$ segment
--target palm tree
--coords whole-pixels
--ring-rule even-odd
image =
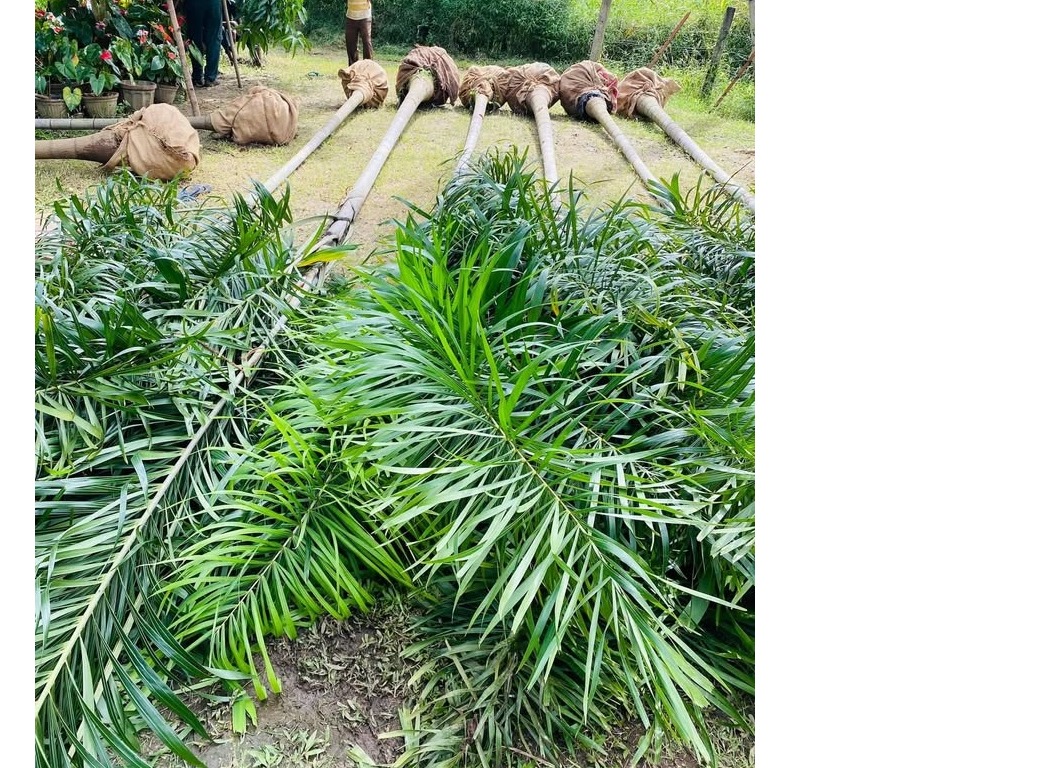
[[[188,123],[197,130],[209,130],[224,138],[230,138],[237,144],[253,143],[271,145],[284,145],[296,136],[298,111],[294,101],[278,90],[259,85],[252,88],[245,94],[207,115],[187,116]],[[129,118],[66,118],[62,119],[35,119],[35,128],[43,130],[98,130],[122,123]]]
[[[597,62],[586,60],[573,65],[562,74],[560,82],[560,99],[567,114],[580,119],[591,119],[601,124],[629,162],[648,189],[660,183],[647,167],[631,143],[610,115],[615,109],[617,102],[617,78]]]
[[[388,93],[389,85],[385,70],[374,60],[364,59],[339,70],[338,74],[347,99],[327,123],[280,169],[269,178],[263,185],[270,194],[292,173],[359,107],[376,108],[382,105]]]
[[[341,244],[362,206],[382,167],[414,112],[425,103],[439,106],[448,102],[455,103],[458,93],[460,77],[456,65],[443,48],[435,46],[415,46],[399,65],[396,82],[399,105],[397,113],[375,152],[340,206],[321,242],[323,246]]]
[[[560,79],[559,73],[549,65],[539,62],[535,62],[508,68],[507,93],[507,102],[514,114],[533,114],[538,134],[544,179],[548,187],[554,187],[559,180],[556,162],[555,145],[549,109],[559,99]]]
[[[173,557],[209,516],[205,494],[225,473],[252,427],[243,408],[244,386],[254,367],[251,350],[275,346],[275,324],[285,316],[294,267],[300,257],[277,233],[290,221],[289,200],[266,198],[254,206],[238,198],[230,210],[187,209],[177,201],[177,185],[143,181],[122,170],[102,183],[91,200],[70,199],[60,209],[55,230],[43,234],[37,245],[36,332],[36,768],[107,764],[113,755],[137,765],[137,730],[147,727],[173,752],[199,766],[159,708],[163,707],[202,735],[206,732],[175,691],[186,683],[218,679],[182,648],[168,628],[157,593]]]
[[[670,732],[710,759],[702,712],[710,705],[740,719],[731,699],[753,689],[753,329],[732,324],[709,263],[695,264],[672,238],[674,223],[628,201],[588,215],[575,205],[558,212],[522,157],[489,155],[449,182],[429,218],[399,226],[394,266],[360,274],[361,286],[340,298],[299,336],[304,353],[296,381],[279,388],[272,428],[242,475],[237,511],[224,519],[181,561],[177,580],[191,591],[173,594],[190,615],[177,624],[180,638],[194,646],[210,644],[213,659],[267,678],[268,668],[257,632],[283,632],[308,615],[358,606],[367,577],[392,579],[377,555],[404,565],[412,587],[429,598],[422,643],[424,691],[405,720],[407,750],[400,765],[455,766],[468,753],[490,768],[512,766],[527,752],[554,761],[563,749],[589,748],[626,717],[639,718],[645,729],[644,750]],[[316,517],[330,522],[305,544],[276,545]],[[228,620],[245,590],[254,594],[260,615]],[[339,519],[351,528],[333,558],[326,535]],[[299,563],[312,563],[313,590],[299,586]],[[335,558],[342,567],[330,588],[325,578]]]
[[[198,134],[180,110],[170,104],[152,104],[129,117],[92,135],[65,139],[39,140],[35,142],[35,159],[82,159],[102,163],[107,171],[126,164],[137,175],[164,180],[170,180],[197,167],[200,157],[200,142]]]
[[[630,117],[638,114],[655,123],[679,146],[694,159],[720,184],[742,204],[753,213],[755,209],[754,197],[732,180],[732,176],[719,167],[664,110],[665,102],[681,88],[674,80],[662,77],[647,67],[634,70],[618,83],[618,113]]]
[[[460,102],[466,107],[472,107],[473,111],[464,148],[456,164],[454,173],[459,174],[466,168],[479,137],[485,112],[491,107],[496,109],[504,105],[506,93],[507,72],[503,67],[492,65],[470,67],[462,79],[459,94]]]

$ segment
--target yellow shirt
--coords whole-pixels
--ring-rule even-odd
[[[346,18],[355,20],[366,19],[371,19],[371,4],[370,0],[347,0],[347,9]]]

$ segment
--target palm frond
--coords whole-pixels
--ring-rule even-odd
[[[376,521],[379,534],[404,543],[414,581],[437,600],[425,643],[437,657],[424,672],[428,692],[408,716],[432,730],[407,759],[454,766],[473,750],[484,767],[513,764],[512,747],[532,747],[536,755],[579,745],[624,712],[637,715],[650,731],[675,734],[708,760],[711,746],[702,732],[701,709],[711,705],[740,718],[729,698],[753,687],[749,655],[732,658],[710,633],[752,627],[744,600],[753,587],[753,331],[734,325],[713,294],[705,297],[696,273],[677,264],[649,210],[625,204],[586,216],[553,211],[546,194],[512,157],[491,160],[447,189],[427,222],[408,221],[396,234],[394,267],[363,275],[365,287],[339,303],[325,332],[313,326],[301,340],[316,351],[299,376],[305,394],[285,404],[296,412],[311,408],[333,433],[353,443],[352,462],[323,480],[367,501],[366,522]],[[614,704],[606,712],[594,705],[598,694]]]
[[[157,591],[168,547],[178,547],[194,528],[200,493],[218,477],[209,447],[229,445],[217,417],[231,412],[236,393],[231,388],[239,353],[264,340],[268,326],[282,313],[292,257],[290,243],[278,234],[290,220],[286,201],[264,204],[254,214],[245,203],[234,212],[178,209],[175,185],[143,181],[120,173],[100,186],[93,200],[71,199],[55,206],[59,227],[38,242],[37,318],[36,703],[37,766],[109,765],[112,758],[140,766],[138,731],[148,728],[175,754],[198,765],[169,722],[174,716],[202,734],[206,731],[173,690],[184,684],[235,676],[208,668],[181,647],[158,612]]]

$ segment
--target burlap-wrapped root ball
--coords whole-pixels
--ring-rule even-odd
[[[660,106],[664,106],[670,97],[680,90],[680,86],[675,80],[662,77],[649,68],[643,67],[635,70],[626,75],[618,84],[618,96],[617,113],[623,116],[631,118],[635,116],[637,100],[643,95],[653,97],[657,100]]]
[[[560,80],[560,101],[567,114],[580,119],[586,119],[585,104],[592,97],[602,97],[607,105],[608,112],[613,113],[616,109],[618,97],[617,87],[618,79],[600,64],[586,60],[573,65],[562,74]]]
[[[507,88],[508,74],[505,68],[495,65],[471,66],[464,75],[459,88],[459,100],[463,106],[473,109],[476,95],[480,93],[487,97],[487,111],[499,109],[505,102]]]
[[[211,122],[214,131],[241,145],[254,143],[272,145],[281,145],[289,143],[297,133],[298,108],[294,100],[278,91],[258,84],[243,95],[210,114]]]
[[[103,132],[113,132],[118,142],[117,152],[104,164],[104,169],[111,170],[119,166],[128,166],[136,175],[161,180],[171,180],[181,173],[195,170],[200,160],[200,142],[198,133],[179,109],[169,104],[159,103],[150,105],[134,113],[127,119],[105,128]]]
[[[531,94],[539,87],[544,87],[549,93],[548,107],[554,105],[560,94],[560,75],[554,68],[547,64],[539,62],[535,62],[508,68],[507,88],[506,101],[513,112],[517,114],[528,114],[532,111],[528,101]]]
[[[429,70],[434,80],[434,91],[429,103],[438,107],[447,103],[455,104],[458,96],[460,79],[457,67],[444,48],[436,46],[415,46],[399,65],[396,78],[396,88],[399,101],[403,100],[408,93],[409,85],[414,75],[421,70]]]
[[[348,100],[355,92],[360,92],[364,96],[360,106],[370,108],[377,108],[383,104],[389,92],[389,84],[386,72],[376,61],[369,59],[362,59],[339,70],[338,75],[345,94]]]

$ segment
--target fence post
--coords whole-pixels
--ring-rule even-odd
[[[719,30],[719,34],[703,84],[701,94],[703,98],[709,98],[712,89],[716,78],[721,53],[728,35],[729,31],[735,12],[735,7],[727,6],[721,26]]]
[[[668,38],[658,50],[647,65],[649,69],[654,67],[656,63],[672,42],[689,17],[691,12],[689,10],[682,18],[675,27]]]
[[[612,0],[602,0],[600,11],[589,57],[593,61],[599,61],[602,52],[604,33]]]

